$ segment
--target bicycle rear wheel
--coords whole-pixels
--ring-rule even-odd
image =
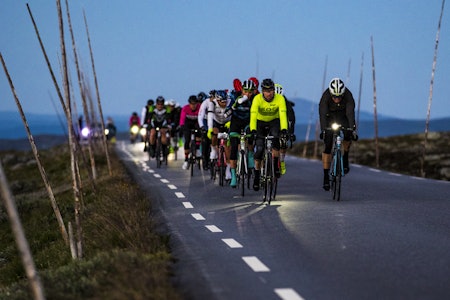
[[[337,153],[336,159],[337,158],[336,170],[335,187],[335,197],[337,201],[340,201],[341,187],[342,174],[343,162],[342,154],[339,150]]]

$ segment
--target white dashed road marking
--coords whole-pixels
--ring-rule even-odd
[[[303,300],[304,298],[297,294],[296,291],[290,288],[277,288],[279,289],[275,289],[275,292],[281,299],[286,300]]]
[[[201,214],[197,213],[192,213],[194,214],[191,214],[194,219],[199,220],[205,220],[205,219]]]
[[[185,208],[193,208],[193,205],[189,202],[182,202],[182,204],[183,204]]]
[[[230,248],[241,248],[243,247],[240,243],[235,240],[231,238],[227,238],[229,239],[222,239],[223,242],[227,244]]]
[[[253,256],[244,256],[246,257],[241,257],[254,272],[269,272],[270,270],[267,266],[262,263],[257,257]]]
[[[178,188],[174,185],[170,184],[168,185],[169,189],[176,189]]]
[[[222,232],[222,230],[216,226],[214,225],[206,225],[205,227],[212,232],[216,233],[218,232]]]
[[[175,195],[179,198],[185,198],[184,194],[180,192],[176,192]]]

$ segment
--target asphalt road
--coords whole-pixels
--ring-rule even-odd
[[[171,238],[173,253],[177,260],[175,264],[175,281],[188,299],[450,299],[450,182],[422,179],[385,172],[351,164],[351,172],[343,178],[341,202],[333,201],[330,193],[321,189],[322,171],[320,162],[287,156],[287,173],[279,181],[277,199],[269,206],[262,204],[262,193],[248,190],[243,198],[237,189],[221,186],[211,180],[208,173],[196,169],[193,177],[186,171],[181,169],[182,159],[170,160],[168,165],[157,170],[155,160],[149,161],[142,144],[131,145],[126,142],[119,142],[116,148],[120,157],[154,203],[155,212],[154,216]]]

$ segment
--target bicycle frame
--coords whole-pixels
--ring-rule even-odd
[[[331,184],[331,189],[334,200],[340,201],[341,189],[341,185],[342,177],[344,177],[343,157],[341,147],[343,139],[344,133],[344,128],[339,124],[334,123],[330,129],[333,131],[333,138],[332,159],[330,167],[330,172],[329,172]]]
[[[219,144],[218,147],[218,156],[217,160],[215,164],[215,172],[219,172],[219,185],[223,187],[225,180],[225,173],[227,165],[226,153],[225,152],[226,143],[228,140],[229,135],[225,132],[219,132],[218,135]],[[215,176],[214,174],[214,178],[215,180]]]
[[[189,160],[191,176],[193,176],[194,165],[197,163],[198,165],[199,170],[200,168],[200,158],[198,157],[196,157],[196,134],[198,131],[198,129],[191,129],[191,136],[190,147]]]
[[[263,202],[267,201],[270,206],[271,201],[275,199],[276,195],[277,188],[277,184],[278,180],[275,175],[275,169],[272,150],[272,143],[275,138],[274,136],[265,136],[265,148],[263,158],[261,173],[261,178],[260,183],[263,190]]]
[[[248,158],[247,139],[252,135],[246,133],[244,129],[242,129],[240,135],[236,132],[230,133],[230,137],[238,137],[240,141],[239,147],[240,147],[238,154],[236,169],[236,173],[238,177],[238,183],[240,186],[241,192],[241,196],[244,196],[245,192],[245,179],[247,176],[247,188],[250,188],[250,178],[251,174],[248,167]]]
[[[156,160],[157,168],[160,168],[163,161],[167,165],[168,160],[167,157],[167,145],[163,145],[161,136],[162,134],[161,129],[163,128],[157,127],[155,128],[156,134],[156,141],[155,156]],[[168,134],[166,131],[166,138]]]

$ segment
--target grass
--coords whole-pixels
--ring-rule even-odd
[[[173,275],[171,269],[173,261],[168,244],[169,237],[157,233],[152,216],[151,201],[140,191],[114,153],[110,152],[114,176],[109,176],[104,155],[96,156],[95,160],[98,176],[94,186],[88,183],[87,170],[89,166],[79,163],[84,184],[81,192],[83,205],[82,222],[84,245],[84,257],[75,261],[71,257],[69,248],[64,242],[33,156],[31,152],[9,152],[0,153],[2,164],[16,200],[20,216],[47,299],[182,299],[171,281]],[[0,206],[0,299],[28,299],[32,298],[4,207]],[[40,156],[53,190],[65,223],[71,221],[74,225],[74,194],[71,188],[70,157],[65,145],[40,152]]]

